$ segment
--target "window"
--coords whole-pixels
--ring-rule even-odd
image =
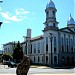
[[[54,63],[57,63],[57,56],[54,56]]]
[[[55,27],[56,27],[54,22],[53,25]]]
[[[38,43],[38,53],[40,53],[40,43]]]
[[[67,56],[67,63],[69,63],[69,56]]]
[[[46,44],[48,44],[48,37],[46,37]]]
[[[66,46],[67,49],[67,53],[68,51],[68,37],[66,40],[66,44],[67,48]]]
[[[35,61],[35,56],[34,58],[34,63]]]
[[[48,18],[49,14],[49,11],[47,11],[46,15]]]
[[[32,43],[31,45],[31,54],[32,52]]]
[[[61,39],[61,43],[62,47],[61,45],[62,49],[62,52],[64,52],[63,40],[63,36]]]
[[[75,33],[75,28],[74,31]]]
[[[73,40],[71,38],[71,52],[73,52]]]
[[[65,61],[64,56],[62,56],[62,63],[66,62]]]
[[[36,43],[34,43],[34,53],[36,53]]]
[[[25,45],[25,54],[27,54],[27,42]]]
[[[46,37],[46,53],[48,53],[48,37]]]
[[[46,63],[48,63],[48,56],[46,56]]]
[[[56,53],[56,47],[54,47],[54,53]]]
[[[72,64],[74,64],[74,57],[72,57]]]
[[[53,16],[55,16],[55,11],[53,11]]]
[[[47,28],[48,26],[48,22],[46,26]]]
[[[54,37],[54,47],[56,47],[56,37]]]
[[[56,37],[54,37],[54,53],[56,53]]]
[[[38,61],[39,63],[40,59],[38,56]]]

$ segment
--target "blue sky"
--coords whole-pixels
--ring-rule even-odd
[[[3,0],[3,3],[0,3],[0,21],[4,22],[3,23],[0,29],[0,49],[1,49],[3,44],[14,41],[18,41],[22,42],[24,40],[23,37],[24,36],[26,36],[26,32],[28,28],[31,28],[32,30],[32,37],[33,37],[43,34],[42,29],[43,31],[44,26],[43,24],[45,21],[45,11],[44,11],[49,0]],[[67,26],[67,21],[70,14],[71,12],[72,17],[75,19],[74,11],[75,13],[74,7],[75,7],[74,5],[75,1],[73,0],[53,0],[53,1],[55,4],[57,11],[57,21],[59,22],[59,26],[58,24],[59,28],[61,28]]]

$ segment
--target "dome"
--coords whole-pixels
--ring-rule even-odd
[[[75,24],[75,22],[73,18],[71,17],[71,13],[70,16],[67,22],[67,25],[71,24]]]
[[[46,9],[47,8],[51,8],[49,7],[55,8],[55,5],[53,1],[51,0],[47,3]]]

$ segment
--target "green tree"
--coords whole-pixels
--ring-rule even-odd
[[[2,60],[10,61],[9,60],[11,61],[13,57],[12,56],[11,54],[7,53],[2,55]]]
[[[23,59],[23,52],[22,47],[19,41],[17,42],[19,43],[14,43],[13,52],[13,61],[18,63],[22,61],[21,60]]]

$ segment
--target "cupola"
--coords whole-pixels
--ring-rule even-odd
[[[56,14],[57,10],[53,1],[51,0],[47,3],[45,11],[46,15],[46,21],[44,22],[45,28],[44,29],[46,30],[51,28],[56,29],[58,29],[58,23],[56,19]]]
[[[55,8],[55,5],[53,1],[51,0],[47,3],[46,8]]]
[[[70,13],[70,16],[67,22],[67,26],[73,26],[74,25],[75,27],[75,22]]]

